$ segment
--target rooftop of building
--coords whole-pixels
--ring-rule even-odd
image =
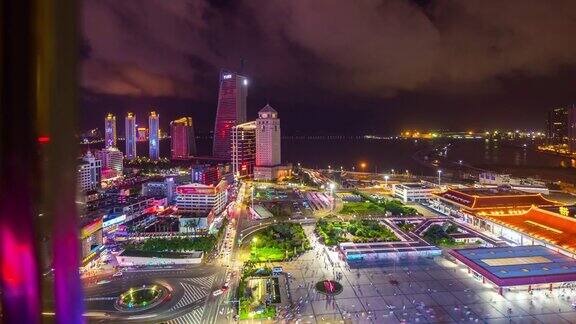
[[[397,242],[373,242],[367,243],[345,242],[338,244],[341,251],[347,255],[360,254],[386,253],[405,252],[409,252],[438,250],[440,249],[423,241],[401,241]]]
[[[518,190],[506,188],[451,188],[444,192],[436,194],[439,197],[462,206],[469,209],[478,210],[486,209],[519,208],[523,207],[528,208],[532,206],[559,206],[563,204],[547,199],[539,193],[530,193]]]
[[[463,249],[453,250],[449,252],[452,256],[489,280],[499,286],[512,286],[576,281],[576,260],[540,245],[527,246],[484,248]]]
[[[233,127],[233,128],[240,129],[255,129],[256,127],[256,122],[254,121],[250,121],[245,123],[239,124]]]
[[[277,114],[277,111],[268,104],[267,104],[261,109],[260,109],[258,113],[273,113]]]
[[[576,252],[576,218],[563,216],[555,212],[534,207],[531,207],[529,211],[523,214],[517,215],[497,216],[487,215],[479,216],[481,217],[515,230],[519,231],[537,239],[551,243],[572,252]]]

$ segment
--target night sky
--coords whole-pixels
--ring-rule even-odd
[[[84,0],[82,15],[82,128],[102,127],[104,114],[110,111],[122,116],[129,110],[137,113],[139,123],[145,123],[145,116],[152,106],[161,114],[161,127],[166,128],[170,119],[191,114],[198,130],[205,132],[213,128],[217,99],[219,68],[239,69],[244,59],[244,74],[250,77],[248,116],[253,119],[258,109],[268,102],[279,111],[284,133],[392,134],[407,128],[443,130],[479,130],[489,128],[544,128],[545,113],[550,107],[576,103],[576,1],[537,0],[371,1],[334,0],[248,1],[111,0]],[[123,124],[119,123],[119,133],[123,135]]]

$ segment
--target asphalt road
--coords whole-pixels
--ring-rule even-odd
[[[132,322],[137,323],[215,323],[219,302],[222,296],[214,297],[211,292],[222,286],[225,275],[225,268],[216,266],[204,265],[182,267],[162,268],[149,268],[134,270],[125,270],[123,276],[110,278],[108,282],[90,285],[85,287],[85,306],[91,322],[122,323]],[[129,312],[121,312],[114,307],[115,297],[131,288],[153,284],[160,284],[171,290],[170,295],[164,302],[148,310]]]

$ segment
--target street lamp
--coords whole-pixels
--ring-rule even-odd
[[[384,176],[385,183],[386,189],[388,186],[388,182],[389,176],[387,175]]]
[[[438,175],[438,184],[440,187],[441,183],[441,178],[442,170],[439,170],[437,171]]]

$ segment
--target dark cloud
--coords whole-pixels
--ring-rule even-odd
[[[97,93],[147,97],[169,96],[205,101],[215,97],[215,76],[220,67],[238,68],[241,59],[245,59],[247,73],[262,86],[261,95],[277,94],[274,89],[283,89],[287,93],[307,96],[306,88],[328,93],[386,100],[397,100],[408,94],[427,96],[467,95],[474,96],[504,92],[512,81],[553,78],[576,65],[576,45],[572,35],[576,27],[576,1],[509,0],[505,1],[479,0],[399,1],[369,0],[355,1],[314,0],[274,1],[261,0],[233,1],[125,0],[121,1],[85,0],[83,7],[83,33],[88,50],[84,51],[83,86],[92,93]]]

